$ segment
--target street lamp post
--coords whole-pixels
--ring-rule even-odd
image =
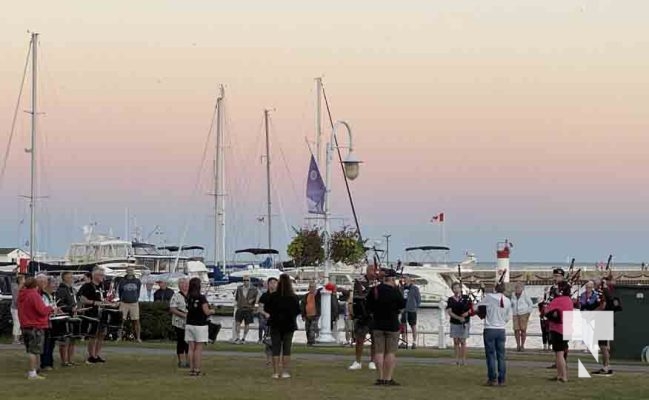
[[[390,234],[386,234],[382,236],[386,239],[386,250],[385,256],[386,260],[385,262],[389,267],[389,240],[391,236]]]
[[[332,334],[331,327],[331,300],[332,292],[326,289],[326,284],[329,283],[329,278],[331,263],[329,247],[330,239],[330,214],[331,174],[331,165],[334,153],[340,146],[337,148],[335,139],[337,130],[340,126],[344,126],[348,134],[348,153],[346,158],[343,162],[345,175],[349,180],[353,180],[357,178],[359,173],[360,162],[355,156],[353,152],[352,139],[352,134],[350,126],[346,121],[336,121],[333,126],[328,144],[326,148],[325,196],[324,205],[325,257],[324,280],[325,286],[321,291],[321,327],[318,342],[323,344],[332,343],[336,341]]]

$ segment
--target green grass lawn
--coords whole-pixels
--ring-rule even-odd
[[[57,369],[48,373],[45,381],[29,381],[25,378],[26,358],[20,350],[3,350],[0,354],[0,381],[4,388],[0,399],[102,399],[106,398],[135,399],[256,399],[297,399],[301,400],[322,399],[477,399],[503,400],[514,399],[568,400],[587,399],[649,399],[649,382],[647,374],[619,373],[611,377],[594,377],[590,379],[577,379],[575,370],[570,371],[572,382],[564,384],[547,381],[552,371],[510,367],[507,388],[484,388],[485,366],[425,366],[404,363],[398,366],[395,377],[404,386],[393,388],[372,386],[375,375],[367,370],[350,372],[346,370],[347,362],[337,361],[298,360],[294,364],[292,379],[276,381],[270,379],[271,371],[265,366],[263,357],[236,357],[211,354],[207,356],[204,365],[205,376],[198,378],[187,377],[185,370],[177,370],[173,356],[122,354],[106,352],[108,363],[103,365],[79,366],[68,369]]]

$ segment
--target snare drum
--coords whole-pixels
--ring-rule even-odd
[[[122,324],[122,311],[114,309],[110,309],[104,308],[101,313],[101,326],[107,326],[113,328],[121,328]]]
[[[82,319],[80,318],[71,317],[68,321],[68,333],[71,338],[73,338],[78,339],[83,337],[82,330]]]
[[[51,333],[52,338],[60,340],[64,339],[69,333],[68,328],[68,324],[69,316],[65,315],[56,316],[50,317]]]
[[[99,319],[83,315],[81,315],[80,318],[81,322],[80,327],[80,336],[84,337],[91,336],[95,336],[98,331]]]

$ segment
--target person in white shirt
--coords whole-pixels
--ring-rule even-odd
[[[488,374],[487,386],[504,386],[506,379],[505,347],[506,337],[506,325],[510,318],[511,314],[511,302],[504,294],[504,284],[500,283],[495,285],[494,292],[486,295],[480,303],[478,309],[478,314],[481,319],[484,319],[484,327],[483,336]]]
[[[513,327],[517,345],[517,351],[521,352],[524,351],[524,347],[526,339],[526,332],[530,315],[534,306],[534,305],[531,299],[524,290],[524,284],[521,282],[517,282],[515,286],[515,291],[511,298]]]

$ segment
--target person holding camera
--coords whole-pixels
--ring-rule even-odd
[[[371,326],[375,349],[374,359],[378,372],[378,378],[375,384],[380,385],[396,386],[400,385],[393,379],[393,374],[396,364],[396,352],[398,347],[399,333],[399,315],[406,305],[406,301],[396,282],[396,270],[386,270],[382,283],[372,289],[367,296],[367,307],[373,318]]]
[[[505,345],[506,339],[506,325],[511,316],[511,300],[504,295],[505,283],[497,283],[494,288],[494,292],[486,295],[480,303],[478,307],[478,314],[480,318],[484,320],[484,324],[483,337],[488,375],[486,386],[504,386],[506,379]]]

